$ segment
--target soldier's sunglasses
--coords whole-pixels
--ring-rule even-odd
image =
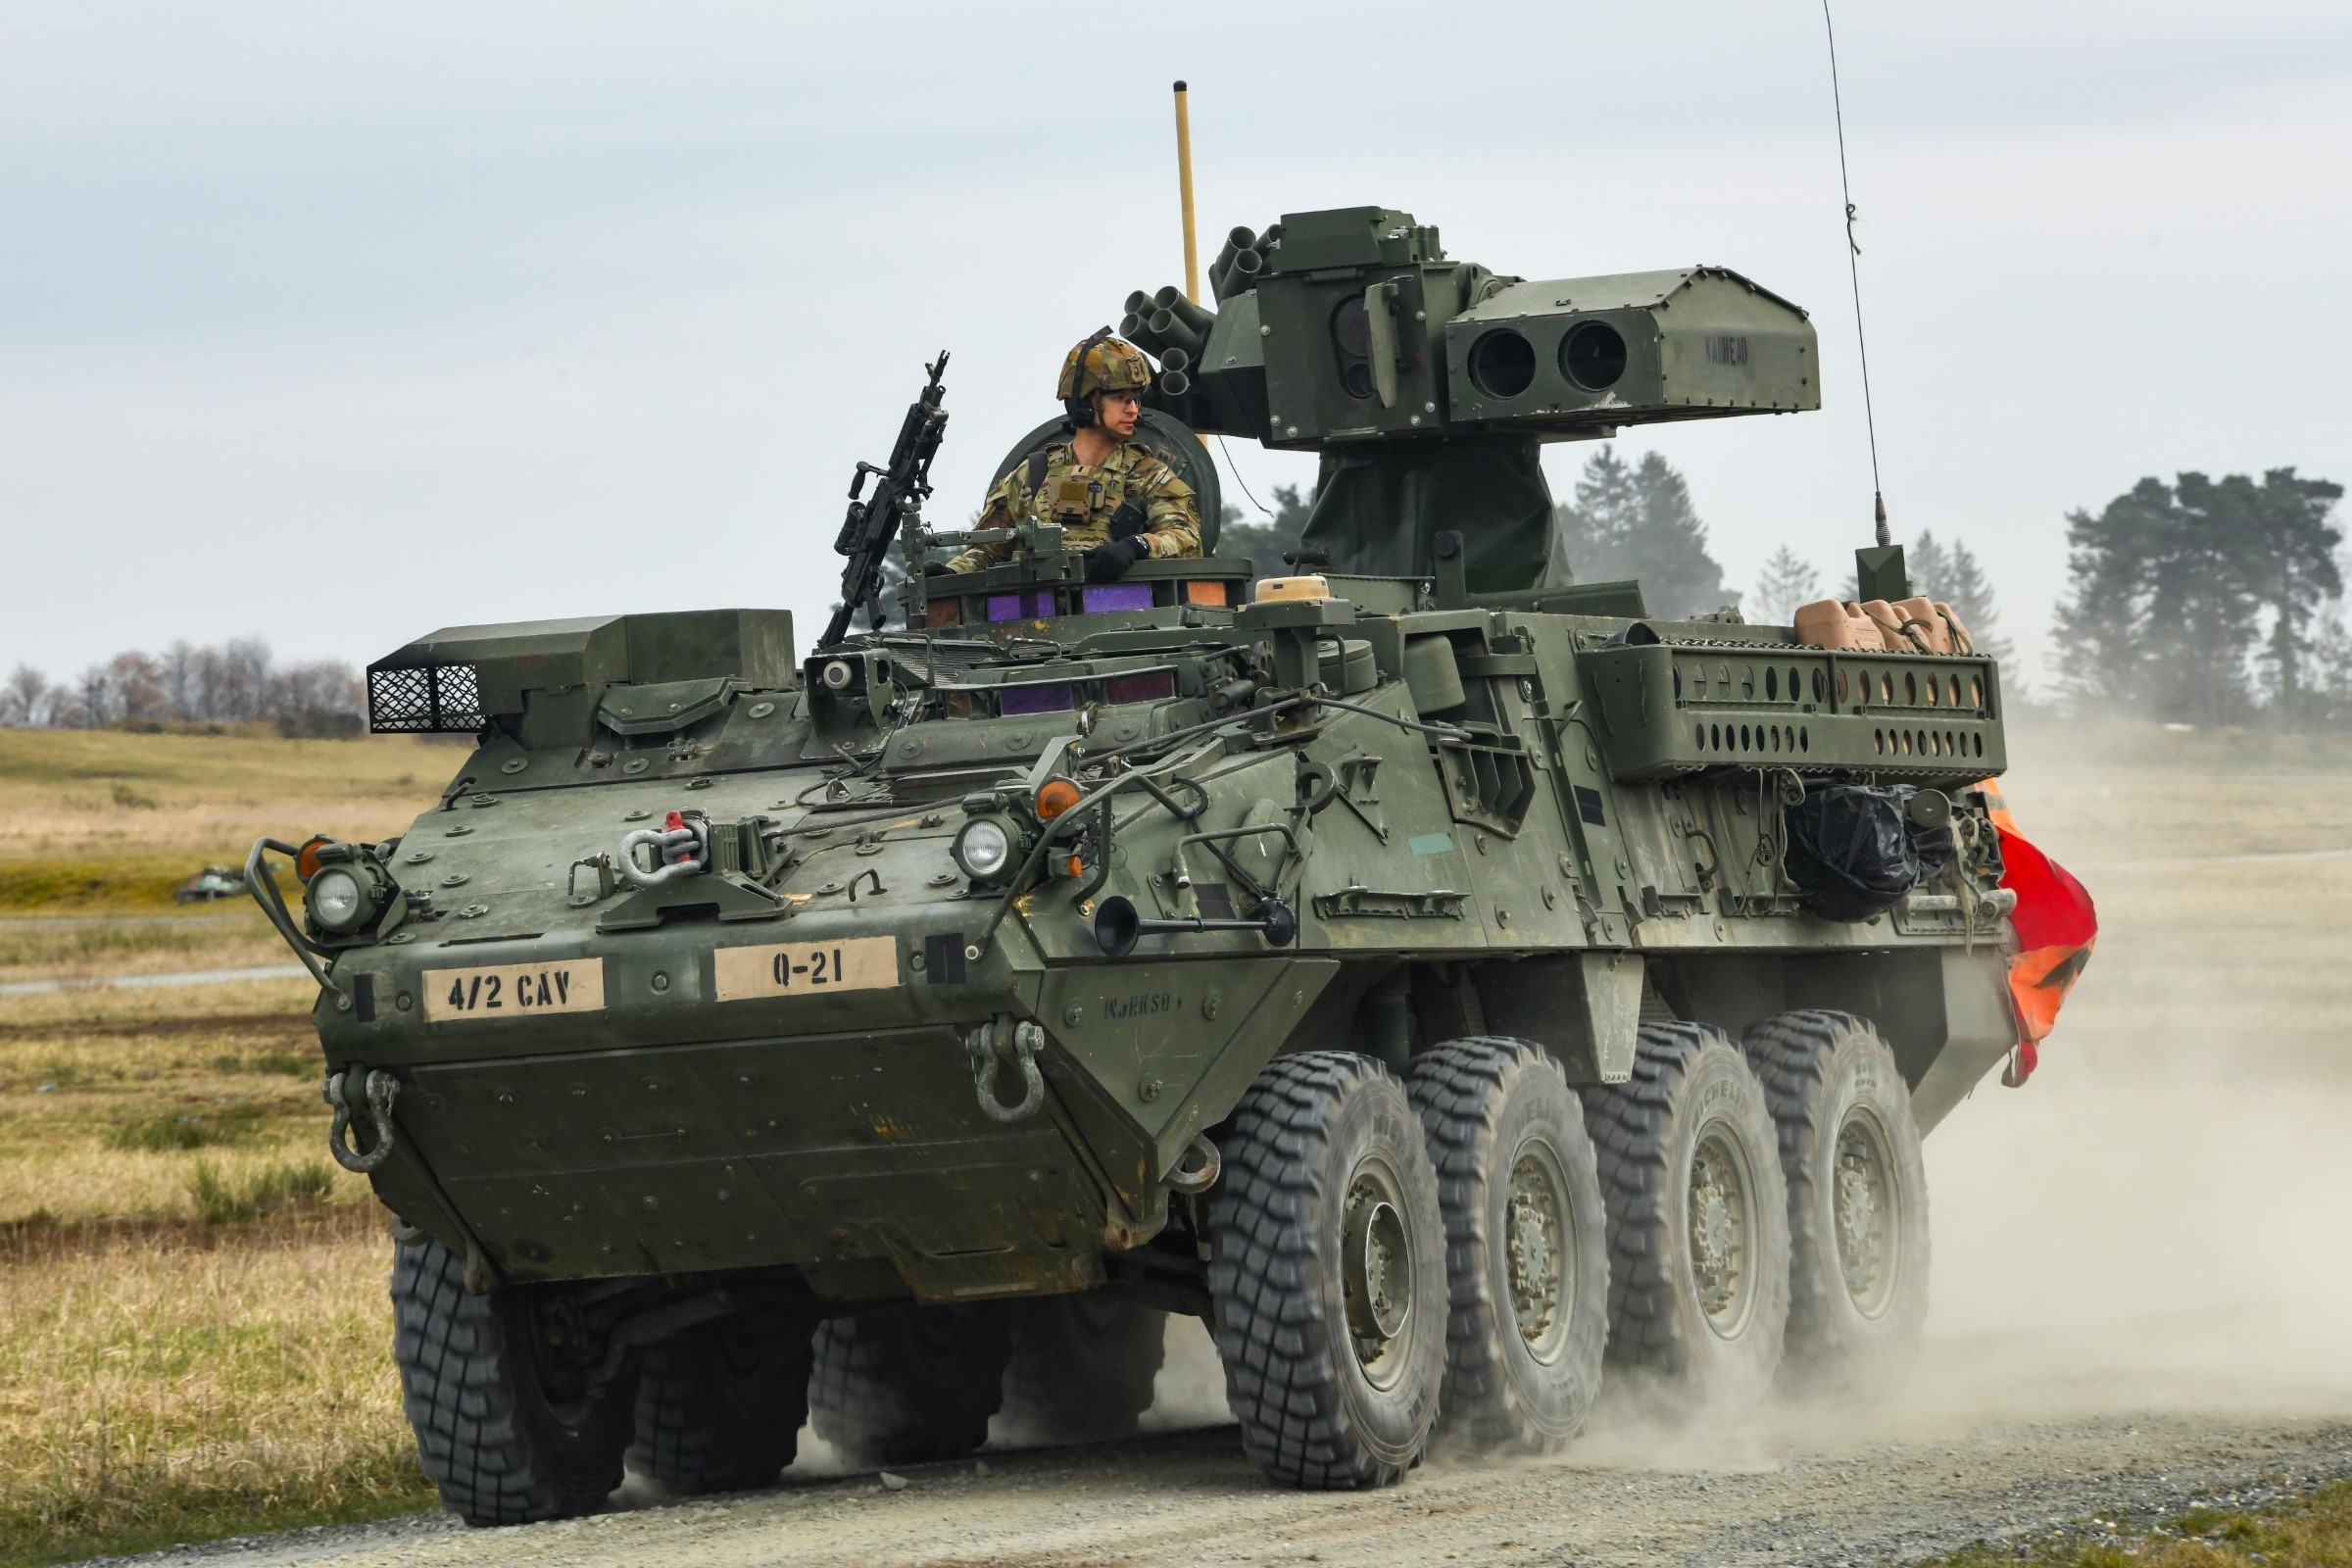
[[[1105,391],[1100,394],[1104,403],[1111,404],[1134,404],[1140,407],[1144,393],[1139,388],[1119,391]]]

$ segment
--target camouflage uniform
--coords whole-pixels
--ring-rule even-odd
[[[1152,559],[1201,556],[1196,497],[1160,459],[1133,444],[1118,445],[1097,467],[1078,464],[1070,441],[1050,444],[1044,475],[1033,491],[1028,484],[1029,463],[1017,464],[990,493],[974,528],[1008,528],[1022,522],[1060,524],[1067,549],[1082,550],[1109,542],[1111,515],[1130,498],[1146,511],[1141,537],[1149,546]],[[974,545],[949,563],[952,571],[969,572],[1010,558],[1010,541]]]

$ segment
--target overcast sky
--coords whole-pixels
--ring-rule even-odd
[[[284,656],[367,661],[442,624],[726,604],[792,608],[807,638],[839,577],[829,547],[854,460],[882,458],[930,353],[953,350],[938,519],[960,518],[1008,444],[1047,413],[1058,356],[1135,289],[1181,279],[1168,80],[1190,78],[1204,257],[1222,228],[1323,206],[1387,204],[1441,226],[1449,254],[1530,277],[1727,264],[1813,310],[1826,356],[1823,413],[1629,433],[1684,468],[1735,585],[1783,542],[1838,573],[1868,537],[1870,486],[1820,7],[1791,0],[1650,0],[1643,4],[1099,7],[686,5],[0,5],[0,659],[65,674],[122,648],[260,632]],[[1837,18],[1886,486],[1897,532],[1966,538],[1991,566],[2013,633],[2037,653],[2064,574],[2063,516],[2154,473],[2283,466],[2352,480],[2352,293],[2340,280],[2352,193],[2352,6],[2317,3],[1846,4]],[[1311,477],[1310,460],[1233,447],[1251,487]],[[1563,497],[1585,450],[1548,449]]]

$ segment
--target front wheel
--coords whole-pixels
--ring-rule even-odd
[[[1748,1029],[1744,1045],[1761,1077],[1778,1126],[1791,1236],[1791,1295],[1788,1336],[1791,1370],[1813,1384],[1855,1391],[1883,1386],[1897,1376],[1915,1353],[1929,1300],[1930,1244],[1927,1184],[1920,1134],[1910,1107],[1909,1091],[1890,1049],[1868,1021],[1840,1011],[1807,1010],[1779,1014]]]
[[[1306,1490],[1357,1489],[1394,1484],[1421,1457],[1438,1413],[1447,1310],[1443,1220],[1420,1126],[1401,1085],[1374,1059],[1341,1052],[1282,1055],[1264,1068],[1243,1097],[1223,1136],[1224,1173],[1210,1200],[1212,1332],[1247,1452],[1273,1481]]]
[[[404,1410],[417,1442],[420,1464],[448,1509],[474,1526],[508,1525],[589,1513],[601,1507],[621,1479],[623,1452],[630,1439],[633,1375],[599,1386],[590,1357],[563,1353],[560,1347],[587,1343],[565,1320],[565,1294],[546,1286],[510,1286],[481,1297],[465,1293],[463,1259],[430,1239],[396,1249],[390,1288]]]
[[[1607,1334],[1608,1273],[1604,1212],[1595,1159],[1582,1110],[1557,1062],[1531,1042],[1470,1038],[1442,1045],[1414,1058],[1410,1092],[1428,1142],[1446,1226],[1450,1303],[1447,1363],[1440,1430],[1476,1449],[1541,1454],[1558,1452],[1582,1426],[1597,1391]]]

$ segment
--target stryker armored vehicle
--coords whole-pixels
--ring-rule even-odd
[[[916,563],[976,535],[926,530],[919,512],[944,421],[944,357],[843,530],[844,610],[807,651],[776,610],[619,615],[441,630],[369,667],[372,728],[479,735],[440,799],[395,841],[257,844],[247,878],[318,976],[333,1147],[395,1214],[396,1351],[423,1462],[451,1508],[484,1525],[595,1509],[629,1467],[684,1492],[762,1485],[791,1460],[803,1419],[854,1460],[904,1463],[970,1452],[997,1417],[1050,1439],[1130,1432],[1151,1399],[1169,1312],[1208,1321],[1247,1452],[1279,1484],[1343,1489],[1396,1481],[1432,1444],[1547,1452],[1575,1435],[1606,1367],[1694,1414],[1737,1414],[1781,1375],[1865,1383],[1901,1360],[1927,1304],[1928,1212],[1919,1139],[2022,1039],[2004,985],[2015,938],[1985,783],[2004,769],[2002,696],[1993,661],[1930,645],[1811,647],[1784,626],[1651,617],[1639,584],[1549,581],[1542,442],[1819,406],[1818,345],[1803,311],[1721,268],[1530,282],[1445,258],[1437,232],[1396,212],[1353,208],[1236,232],[1211,270],[1214,311],[1171,290],[1134,298],[1124,332],[1159,362],[1140,434],[1200,495],[1207,551],[1095,584],[1051,525],[1000,530],[1012,559],[958,577],[902,571],[894,607],[876,589],[886,547]],[[1320,454],[1323,468],[1296,575],[1262,582],[1213,551],[1219,485],[1198,431]],[[1906,598],[1899,549],[1861,551],[1864,599]],[[284,906],[265,860],[295,857],[303,907]],[[1001,476],[1054,432],[1051,421],[1007,452]]]

